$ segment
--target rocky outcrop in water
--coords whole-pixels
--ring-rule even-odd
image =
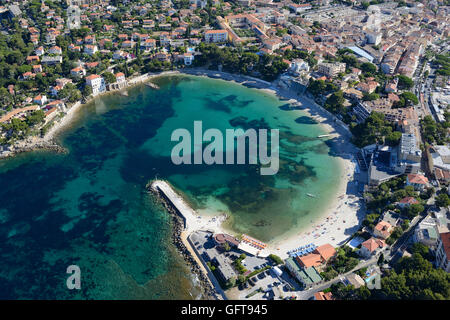
[[[65,153],[68,151],[53,140],[48,141],[42,140],[36,140],[34,141],[22,141],[0,152],[0,158],[4,158],[12,156],[20,153],[38,150],[45,150],[52,151],[58,153]]]

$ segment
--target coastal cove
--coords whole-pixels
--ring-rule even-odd
[[[334,207],[338,196],[345,192],[347,175],[354,169],[334,151],[333,143],[327,143],[317,137],[335,131],[327,124],[318,124],[319,117],[312,118],[308,110],[297,110],[291,100],[280,100],[272,91],[252,89],[231,82],[184,75],[174,75],[154,78],[161,90],[154,90],[142,84],[128,89],[128,97],[112,94],[101,97],[78,109],[70,124],[54,137],[68,152],[63,154],[41,151],[26,153],[0,161],[0,180],[5,187],[0,193],[0,200],[5,204],[0,210],[1,260],[7,268],[0,272],[0,277],[6,284],[3,294],[5,298],[141,298],[196,298],[200,292],[170,241],[171,223],[163,207],[145,192],[145,183],[154,178],[167,180],[183,193],[189,203],[202,215],[228,214],[229,218],[222,227],[232,233],[246,233],[273,244],[309,228],[326,214],[329,207]],[[234,127],[249,128],[280,128],[280,170],[275,177],[261,177],[253,165],[227,166],[174,166],[170,160],[170,133],[177,128],[192,129],[194,120],[202,120],[205,127],[223,130]],[[65,289],[65,267],[78,263],[86,276],[84,288],[78,294]],[[317,198],[309,197],[306,193],[314,194]]]

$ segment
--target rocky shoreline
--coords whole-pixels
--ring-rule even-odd
[[[46,141],[41,140],[37,142],[35,141],[24,141],[11,147],[11,148],[0,152],[0,158],[5,158],[12,157],[19,154],[32,151],[41,150],[52,151],[56,153],[67,153],[67,149],[58,144],[57,142],[52,140]]]
[[[122,92],[129,89],[134,86],[145,83],[155,78],[165,76],[184,74],[188,75],[203,76],[230,81],[234,81],[248,87],[263,89],[271,86],[271,83],[263,80],[243,75],[240,75],[217,71],[209,70],[201,68],[194,68],[190,69],[183,69],[172,71],[165,71],[154,73],[149,73],[129,78],[126,87],[119,90],[114,90],[105,92],[94,97],[78,101],[71,106],[63,117],[55,123],[47,134],[42,138],[34,137],[34,140],[20,141],[2,152],[0,144],[0,159],[10,157],[20,153],[38,150],[47,150],[59,152],[68,152],[55,141],[53,141],[54,135],[65,127],[71,120],[76,112],[80,107],[89,103],[95,99],[108,94],[114,94]]]
[[[172,205],[164,196],[160,191],[156,191],[149,187],[149,184],[147,187],[148,192],[156,196],[156,198],[164,207],[170,215],[172,223],[172,231],[171,238],[172,242],[175,246],[191,270],[191,272],[197,276],[199,281],[202,292],[201,293],[204,299],[212,300],[216,300],[216,291],[211,284],[208,278],[201,269],[197,262],[194,258],[192,254],[188,249],[182,239],[181,235],[184,229],[184,222],[182,218],[177,211]]]

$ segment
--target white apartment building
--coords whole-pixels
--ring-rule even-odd
[[[382,33],[380,32],[370,32],[366,34],[367,43],[377,45],[381,43],[382,37]]]
[[[340,73],[346,72],[345,71],[346,67],[346,63],[320,63],[318,66],[318,72],[327,76],[328,77],[332,78],[336,76]]]
[[[99,95],[98,94],[106,91],[106,85],[104,80],[101,76],[94,74],[87,77],[86,78],[86,85],[90,86],[92,88],[92,92],[93,96]]]
[[[309,67],[308,63],[301,59],[296,59],[292,61],[290,66],[289,71],[294,74],[298,74],[303,71],[307,72],[309,71]]]
[[[97,51],[98,53],[98,49],[96,45],[85,45],[84,49],[84,53],[90,55],[92,55],[96,53]]]
[[[209,30],[205,32],[205,41],[208,43],[215,42],[213,43],[222,42],[226,42],[228,37],[228,32],[225,30]]]

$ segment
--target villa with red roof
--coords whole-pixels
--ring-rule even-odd
[[[36,96],[33,100],[33,102],[38,104],[42,106],[43,105],[47,103],[47,97],[44,95],[40,95]]]
[[[72,76],[76,78],[81,78],[86,75],[86,71],[82,66],[78,66],[78,67],[72,69],[70,73],[71,75]]]
[[[422,191],[428,186],[429,182],[428,178],[420,174],[409,174],[407,175],[406,184],[409,186],[413,186],[415,190]]]
[[[101,76],[94,74],[85,78],[86,80],[86,85],[90,86],[92,89],[92,94],[95,96],[101,93],[106,91],[106,85],[105,80]]]
[[[329,244],[325,244],[316,248],[312,253],[303,256],[295,257],[296,261],[299,263],[300,267],[305,268],[314,267],[319,268],[325,265],[330,259],[336,255],[336,249]]]
[[[386,239],[390,236],[394,229],[392,225],[385,221],[380,221],[374,228],[373,232],[374,236],[378,237],[379,238]]]
[[[331,292],[324,293],[323,291],[319,291],[321,292],[316,292],[314,295],[314,300],[335,300]]]
[[[419,201],[413,197],[405,197],[398,202],[398,206],[402,208],[408,207],[413,204],[419,204]]]
[[[379,239],[375,238],[370,238],[361,244],[361,247],[359,251],[360,255],[366,258],[370,258],[370,257],[379,253],[387,246],[384,240]]]

